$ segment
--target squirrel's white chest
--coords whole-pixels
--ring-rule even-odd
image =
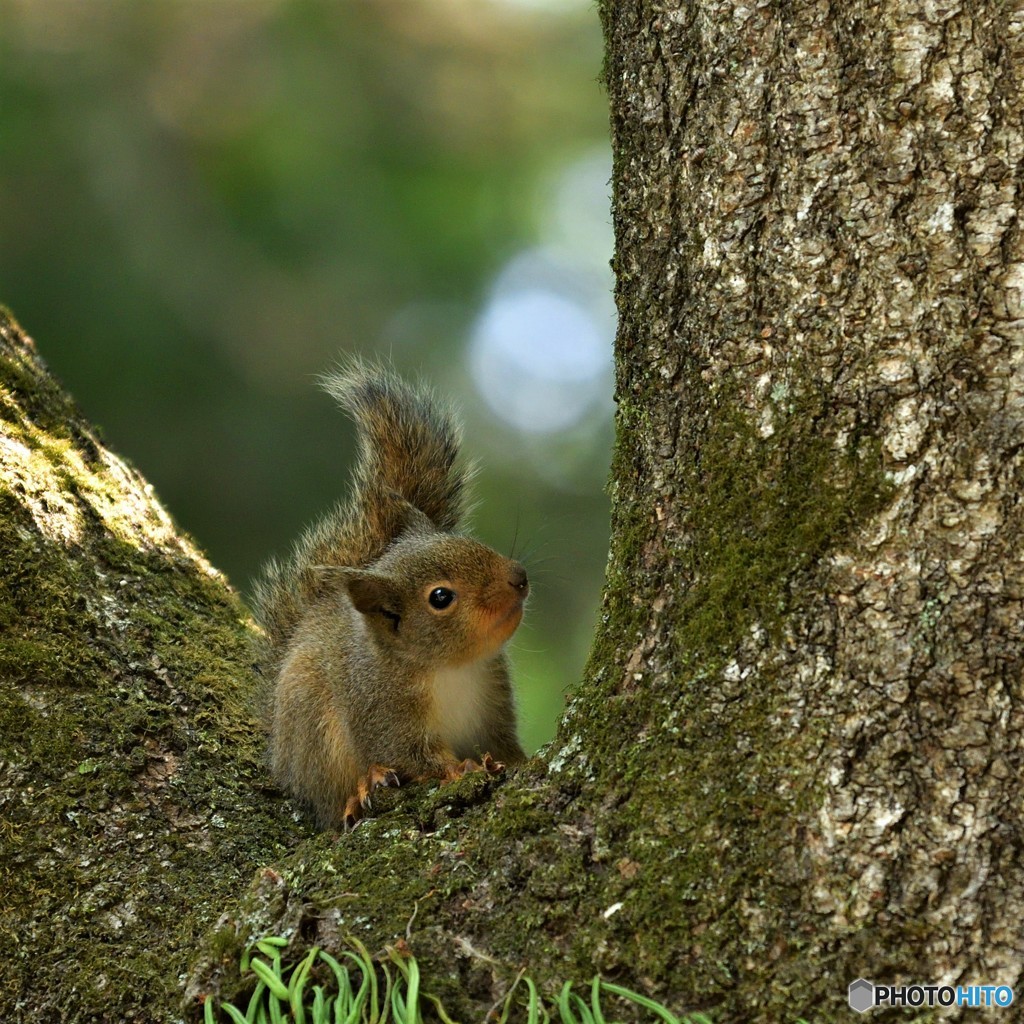
[[[432,711],[432,725],[437,734],[460,757],[474,756],[489,704],[492,677],[488,661],[484,660],[455,668],[441,669],[434,674],[431,685]]]

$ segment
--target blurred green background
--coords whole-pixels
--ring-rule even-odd
[[[535,581],[527,618],[512,644],[527,747],[534,749],[551,736],[566,693],[579,679],[594,623],[607,547],[606,475],[611,439],[611,244],[606,100],[597,82],[602,46],[596,9],[575,0],[237,0],[0,0],[0,301],[9,306],[106,439],[144,472],[171,512],[245,594],[266,557],[285,552],[299,530],[343,493],[352,439],[348,425],[314,380],[344,352],[381,353],[403,372],[423,375],[462,409],[468,454],[480,462],[474,532],[502,551],[517,550]]]

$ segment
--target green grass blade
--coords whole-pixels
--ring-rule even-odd
[[[530,976],[526,976],[525,981],[528,991],[527,1024],[538,1024],[538,1007],[542,1008],[535,984]],[[544,1011],[546,1020],[548,1019],[546,1011]]]
[[[408,1024],[422,1024],[422,1016],[420,1004],[420,997],[429,998],[427,993],[420,991],[420,969],[415,957],[401,954],[395,947],[387,947],[388,956],[400,973],[401,979],[405,982],[406,992],[402,1004],[404,1011],[402,1021],[408,1020]],[[397,991],[399,979],[395,978],[395,986]],[[393,1014],[395,1004],[392,998],[392,1008]],[[441,1005],[436,1001],[435,1006]]]
[[[606,991],[632,1002],[651,1011],[668,1024],[684,1024],[665,1007],[654,1000],[621,986],[609,982],[601,981],[601,988]],[[694,1024],[698,1024],[697,1018],[691,1018]]]
[[[594,1024],[606,1024],[600,1003],[600,977],[596,975],[592,980],[591,989],[591,1011]]]
[[[408,973],[406,977],[407,985],[407,995],[406,1000],[409,1017],[409,1024],[420,1024],[421,1018],[419,1007],[419,988],[420,980],[418,964],[414,957],[408,960]]]
[[[280,956],[274,956],[268,976],[273,979],[273,985],[268,979],[268,1002],[270,1014],[271,1024],[287,1024],[290,1018],[289,1014],[282,1010],[282,1004],[286,1004],[288,1000],[288,990],[284,983],[282,966]],[[259,962],[254,960],[254,965]]]
[[[502,1011],[497,1024],[507,1024],[508,1018],[512,1004],[512,1000],[516,990],[523,979],[524,975],[524,971],[520,971],[515,980],[507,992],[502,1007]]]
[[[364,944],[354,936],[350,936],[349,941],[357,950],[359,955],[346,951],[346,955],[358,963],[363,973],[364,981],[369,978],[369,1016],[370,1024],[378,1024],[380,1008],[377,977],[372,958]],[[387,1006],[383,1012],[387,1015]]]
[[[334,1004],[334,1018],[335,1024],[353,1024],[357,1018],[364,991],[360,991],[360,999],[353,1007],[353,997],[348,970],[344,967],[330,954],[321,949],[318,956],[330,967],[336,978],[339,990],[338,997]]]
[[[393,984],[391,972],[388,968],[387,964],[382,962],[381,967],[385,977],[385,989],[383,995],[383,999],[380,1007],[381,1011],[379,1021],[375,1021],[371,1015],[370,1024],[387,1024],[389,1014],[391,1006],[391,1000],[390,998]]]
[[[204,1010],[204,1024],[216,1024],[215,1011],[214,1005],[212,997],[207,997],[203,1004]]]
[[[282,1001],[288,1001],[288,989],[275,971],[261,960],[253,959],[251,963],[251,968],[258,978],[265,983],[271,995]]]
[[[268,1003],[269,1015],[271,1024],[282,1024],[283,1020],[283,1015],[281,1009],[281,1002],[272,992],[268,994]]]
[[[582,1024],[595,1024],[593,1016],[584,999],[574,992],[571,997],[575,1004],[579,1014]]]
[[[227,1013],[233,1024],[246,1024],[245,1018],[237,1008],[230,1004],[221,1002],[221,1008]]]
[[[290,984],[289,989],[289,999],[288,1004],[290,1008],[292,1017],[295,1024],[306,1024],[305,1012],[305,1008],[301,1000],[302,988],[297,988],[293,989]],[[293,972],[292,978],[294,979],[299,970]]]
[[[288,946],[290,940],[277,936],[271,936],[262,938],[256,941],[255,945],[258,950],[270,959],[276,959],[280,957],[280,950]]]
[[[431,1003],[438,1018],[444,1024],[458,1024],[458,1022],[454,1021],[446,1012],[439,998],[432,994],[425,992],[421,995]]]
[[[288,988],[289,996],[289,1003],[295,1024],[305,1024],[305,1010],[302,997],[304,988],[307,983],[312,965],[320,949],[314,946],[299,966],[293,971]]]
[[[392,988],[390,1002],[393,1019],[396,1024],[411,1024],[408,1014],[408,1007],[400,992],[396,978],[396,983]]]
[[[572,983],[566,980],[556,1000],[556,1004],[560,1015],[561,1024],[581,1024],[574,1016],[572,1011],[570,998]]]
[[[311,1010],[313,1018],[313,1024],[327,1024],[327,1015],[325,1009],[325,992],[322,986],[316,984],[313,988],[314,997]]]
[[[256,987],[253,992],[248,1005],[245,1017],[247,1024],[257,1024],[257,1013],[262,1001],[262,997],[267,988],[266,984],[263,980],[259,980]]]
[[[334,1002],[334,1024],[344,1024],[355,1002],[355,998],[349,980],[349,976],[347,970],[343,973],[344,983],[344,987],[340,989]]]
[[[370,995],[371,987],[375,986],[375,977],[371,964],[369,970],[361,959],[353,953],[346,951],[345,956],[351,958],[360,969],[362,981],[358,993],[349,999],[347,1006],[340,1001],[336,1004],[335,1015],[337,1024],[354,1024],[361,1019],[363,1010]],[[341,967],[335,959],[322,951],[320,955],[329,961],[336,969],[336,973],[343,972],[346,978],[345,989],[351,994],[347,971]],[[342,1017],[342,1012],[347,1010],[346,1016]]]

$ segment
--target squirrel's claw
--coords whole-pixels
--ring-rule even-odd
[[[362,816],[362,809],[359,802],[358,796],[353,796],[347,801],[343,818],[343,828],[348,831],[355,827]]]
[[[362,811],[371,809],[372,803],[371,799],[373,791],[382,786],[389,787],[400,785],[400,779],[394,770],[383,765],[376,764],[371,766],[364,778],[359,781],[355,794],[349,798],[346,803],[343,822],[346,830],[350,829],[362,818]]]
[[[468,758],[460,762],[454,762],[447,766],[442,777],[442,783],[454,781],[471,772],[483,771],[489,774],[496,774],[505,771],[505,763],[494,760],[490,753],[485,753],[482,757],[480,762]]]
[[[447,765],[441,778],[442,784],[454,781],[461,778],[466,774],[470,772],[481,770],[481,765],[473,759],[468,758],[460,762],[454,761]]]
[[[365,779],[360,782],[358,790],[361,806],[368,809],[371,805],[370,798],[374,790],[380,787],[396,787],[400,785],[399,777],[393,769],[378,764],[371,767]]]

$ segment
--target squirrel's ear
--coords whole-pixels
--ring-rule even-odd
[[[346,586],[354,607],[362,614],[380,613],[392,620],[396,629],[400,619],[402,610],[399,590],[389,578],[375,573],[357,571],[345,573]]]
[[[424,531],[435,532],[436,528],[427,515],[397,492],[391,490],[390,495],[398,510],[397,524],[397,533],[403,533],[409,531]]]

